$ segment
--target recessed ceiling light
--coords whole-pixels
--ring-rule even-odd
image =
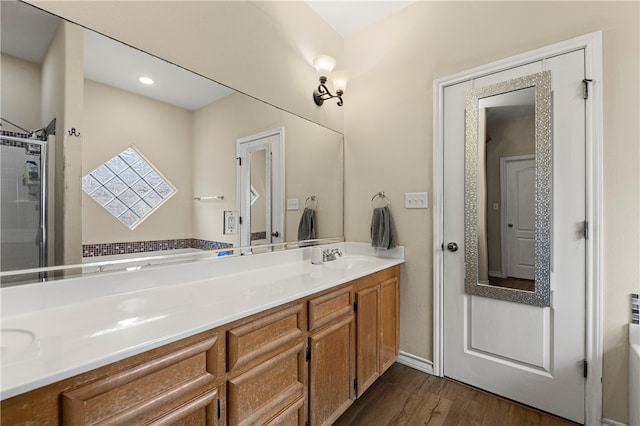
[[[148,77],[144,76],[143,76],[139,78],[139,81],[144,84],[149,85],[150,85],[154,84],[154,80]]]

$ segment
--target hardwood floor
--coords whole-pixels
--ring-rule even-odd
[[[558,425],[576,425],[570,422],[448,379],[429,375],[396,363],[372,385],[370,389],[359,399],[335,422],[333,426],[361,426],[405,425],[409,426],[420,425],[454,425],[469,426],[473,425],[494,426],[537,425],[553,426]]]

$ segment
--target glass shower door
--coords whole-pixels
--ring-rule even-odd
[[[46,149],[42,143],[15,143],[16,147],[3,141],[0,147],[0,220],[1,227],[0,238],[0,268],[2,272],[24,269],[37,268],[45,265],[44,222],[45,221],[43,183],[47,180],[42,178],[41,155]],[[11,281],[10,277],[4,277],[2,281],[5,284]]]

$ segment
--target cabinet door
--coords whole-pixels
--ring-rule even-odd
[[[309,418],[311,426],[322,425],[329,425],[339,417],[351,404],[355,397],[353,389],[353,326],[354,318],[351,314],[338,322],[324,329],[309,336]]]
[[[376,285],[356,291],[355,296],[357,305],[356,336],[356,342],[357,396],[359,396],[380,376],[379,351],[379,340],[380,336],[379,329],[379,285]]]
[[[384,281],[380,285],[380,324],[381,330],[380,364],[381,374],[389,368],[395,361],[398,355],[399,347],[399,281],[397,277],[393,277]]]

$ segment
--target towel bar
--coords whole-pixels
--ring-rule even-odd
[[[219,200],[224,200],[224,196],[220,195],[218,196],[210,196],[194,197],[194,200],[199,201]]]
[[[304,203],[305,208],[309,208],[316,209],[318,204],[317,197],[314,195],[312,195],[305,200],[305,205]],[[309,207],[308,204],[309,201],[313,202],[313,207]]]
[[[372,197],[371,202],[372,207],[374,207],[374,201],[377,197],[386,201],[386,206],[389,206],[390,204],[390,200],[386,195],[384,192],[378,192]]]

